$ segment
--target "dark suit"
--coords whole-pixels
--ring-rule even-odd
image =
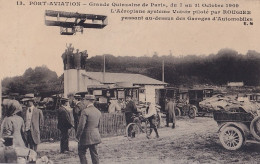
[[[58,110],[58,128],[61,132],[60,150],[61,154],[62,153],[65,151],[69,151],[69,136],[68,131],[73,125],[71,117],[69,111],[63,106],[61,106]]]
[[[79,141],[78,148],[78,153],[80,160],[81,164],[85,164],[87,163],[86,154],[86,150],[89,148],[92,161],[93,164],[98,164],[99,160],[96,145],[97,147],[97,144],[101,143],[101,137],[99,133],[99,129],[98,128],[101,116],[101,112],[91,104],[85,109],[81,111],[81,115],[79,121],[78,129],[77,130],[76,137]]]
[[[136,114],[137,113],[137,109],[136,105],[134,101],[130,100],[126,105],[125,111],[126,123],[127,125],[133,121],[132,118],[134,112]]]
[[[30,125],[30,129],[28,130],[27,128],[26,135],[27,147],[36,151],[37,151],[37,145],[41,142],[40,137],[40,127],[42,127],[44,123],[44,119],[43,114],[41,110],[35,107],[32,108],[34,108],[33,111]],[[27,113],[26,111],[24,121],[25,119],[25,125],[27,125]],[[29,108],[26,109],[29,110]]]
[[[73,110],[74,123],[75,131],[77,131],[78,123],[79,125],[79,120],[81,112],[84,108],[84,104],[82,102],[78,102],[74,105]]]
[[[175,119],[176,121],[175,114],[175,103],[173,101],[169,101],[167,104],[165,109],[166,113],[166,121],[167,127],[171,121],[171,124],[172,122],[174,127],[175,123]]]

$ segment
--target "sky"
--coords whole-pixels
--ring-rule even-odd
[[[201,2],[210,3],[214,2],[219,3],[239,3],[241,10],[251,10],[252,14],[248,16],[253,18],[254,25],[250,26],[245,26],[240,22],[173,21],[121,21],[120,18],[127,14],[118,14],[110,13],[111,9],[121,9],[121,7],[95,7],[87,5],[83,5],[75,7],[60,6],[56,7],[54,6],[28,5],[28,1],[23,0],[26,5],[22,6],[16,5],[17,1],[11,0],[0,0],[0,31],[1,69],[1,78],[22,75],[27,68],[45,65],[59,75],[63,74],[63,64],[61,59],[61,55],[66,48],[66,44],[72,43],[75,48],[81,51],[87,50],[90,57],[98,55],[109,54],[116,56],[152,56],[155,51],[160,55],[168,55],[171,50],[173,56],[183,56],[192,54],[201,55],[207,55],[212,53],[216,53],[223,48],[230,48],[244,54],[249,50],[255,50],[260,52],[260,0],[239,1],[223,0],[198,0],[188,1],[172,0],[167,1],[145,0],[100,0],[94,2],[139,3],[162,3],[174,3]],[[83,34],[78,33],[72,36],[64,36],[59,34],[59,27],[47,26],[44,23],[44,14],[45,10],[51,10],[75,12],[90,14],[108,15],[108,25],[102,29],[85,29]],[[88,4],[92,1],[86,0],[78,0],[82,3]],[[32,1],[36,3],[42,1]]]

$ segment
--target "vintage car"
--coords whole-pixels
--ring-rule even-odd
[[[241,105],[235,104],[237,105],[231,105],[231,106],[214,111],[213,114],[214,119],[218,124],[219,128],[218,133],[219,131],[219,138],[222,145],[225,149],[230,150],[237,150],[242,147],[245,143],[260,143],[260,124],[259,107],[253,105],[251,106],[247,104]]]
[[[206,111],[213,111],[217,109],[218,108],[223,108],[228,105],[229,102],[232,101],[232,98],[228,96],[224,96],[223,94],[218,94],[216,95],[215,95],[211,97],[200,102],[199,103],[200,109],[201,107],[204,111],[208,110]]]
[[[195,118],[197,116],[205,116],[205,114],[210,112],[210,111],[204,108],[201,108],[199,104],[203,101],[207,99],[208,99],[213,96],[213,89],[209,88],[206,88],[202,89],[192,89],[188,90],[189,100],[189,112],[188,114],[190,118]]]
[[[141,87],[131,85],[127,86],[123,86],[115,85],[117,86],[103,85],[89,85],[88,88],[88,93],[91,94],[95,95],[96,99],[95,106],[100,110],[104,112],[108,112],[109,103],[111,99],[115,99],[119,101],[118,102],[123,111],[124,111],[126,99],[127,97],[131,97],[133,99],[138,102],[139,100],[139,96],[138,98],[139,92],[139,88]]]
[[[213,96],[213,89],[209,88],[199,89],[189,89],[189,90],[172,87],[167,87],[165,88],[156,90],[156,101],[162,108],[162,112],[165,112],[165,107],[167,103],[167,99],[174,99],[176,104],[175,113],[176,116],[184,115],[188,115],[190,118],[194,118],[198,115],[199,116],[203,116],[209,111],[203,111],[201,107],[200,109],[199,103],[205,99]]]
[[[186,109],[188,103],[187,98],[188,100],[188,91],[182,89],[182,90],[178,88],[172,87],[168,87],[161,89],[157,89],[156,92],[156,103],[160,105],[161,107],[161,112],[164,113],[165,113],[165,109],[167,102],[167,100],[172,99],[174,99],[176,103],[175,114],[177,116],[185,115],[187,114],[189,109],[187,107]]]
[[[246,97],[251,101],[260,103],[260,93],[253,93],[251,94],[247,94]]]

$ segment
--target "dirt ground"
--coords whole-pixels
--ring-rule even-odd
[[[101,163],[146,164],[171,163],[181,164],[192,163],[196,164],[201,163],[260,163],[260,145],[256,144],[247,144],[241,149],[237,151],[229,151],[224,149],[220,144],[217,131],[218,129],[217,123],[211,118],[203,117],[198,117],[194,119],[190,119],[185,117],[182,117],[177,119],[177,125],[175,129],[171,129],[170,127],[163,127],[159,129],[160,138],[156,139],[154,133],[151,135],[155,138],[147,139],[144,134],[139,135],[135,140],[129,141],[126,137],[122,136],[106,138],[103,138],[102,142],[98,147]],[[39,145],[39,155],[41,156],[46,155],[56,163],[79,163],[79,159],[77,155],[77,143],[74,141],[70,141],[70,148],[72,152],[65,154],[59,154],[59,142],[51,143],[43,143]],[[91,161],[89,152],[87,152],[87,157],[90,164]]]

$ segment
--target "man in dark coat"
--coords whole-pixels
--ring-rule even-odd
[[[137,111],[137,108],[135,102],[130,98],[132,97],[127,97],[127,102],[125,110],[126,123],[127,125],[133,121],[132,118],[132,117],[135,112],[136,115]]]
[[[80,100],[82,99],[81,95],[68,94],[68,97],[70,106],[73,110],[74,126],[75,131],[76,133],[79,121],[81,111],[84,109],[84,105],[82,101]]]
[[[84,108],[85,105],[84,105],[82,101],[78,101],[77,103],[76,101],[76,104],[73,109],[73,113],[74,121],[75,131],[77,131],[77,128],[78,126],[81,113],[81,112]]]
[[[73,50],[74,52],[74,47],[72,47],[72,44],[69,44],[69,46],[67,46],[67,61],[66,65],[67,63],[67,68],[65,69],[74,69],[74,55]]]
[[[176,121],[175,114],[175,108],[174,110],[175,106],[175,102],[174,104],[173,99],[170,99],[166,106],[165,110],[166,112],[166,126],[169,127],[169,123],[171,122],[172,124],[172,128],[175,128],[175,119]]]
[[[28,101],[27,108],[25,114],[25,119],[24,117],[25,125],[25,137],[27,142],[26,145],[29,148],[35,150],[33,151],[37,151],[37,145],[41,142],[40,137],[40,130],[42,127],[44,123],[44,119],[42,111],[34,106],[34,98],[26,98],[25,102],[26,101]]]
[[[102,142],[101,141],[101,137],[99,133],[99,129],[98,129],[101,116],[101,112],[96,108],[95,108],[93,104],[95,99],[95,95],[86,95],[82,100],[85,106],[85,107],[81,112],[81,117],[80,115],[79,123],[76,135],[76,141],[78,141],[78,153],[80,160],[81,164],[87,164],[86,154],[86,150],[89,149],[92,161],[93,164],[99,164],[99,159],[97,149],[97,145]]]
[[[84,51],[79,53],[81,53],[81,69],[85,69],[86,67],[86,63],[88,56],[87,50]]]
[[[67,60],[68,53],[67,50],[67,48],[64,53],[63,53],[61,57],[62,57],[63,62],[64,66],[64,70],[68,69],[66,67],[68,58]]]
[[[79,52],[79,49],[76,49],[76,53],[74,55],[74,63],[75,69],[81,69],[81,57],[82,53]]]
[[[68,99],[64,98],[62,98],[61,101],[61,106],[58,110],[58,128],[61,132],[60,149],[60,153],[66,153],[64,152],[69,151],[69,137],[68,130],[72,128],[73,126],[71,115],[69,110]]]

